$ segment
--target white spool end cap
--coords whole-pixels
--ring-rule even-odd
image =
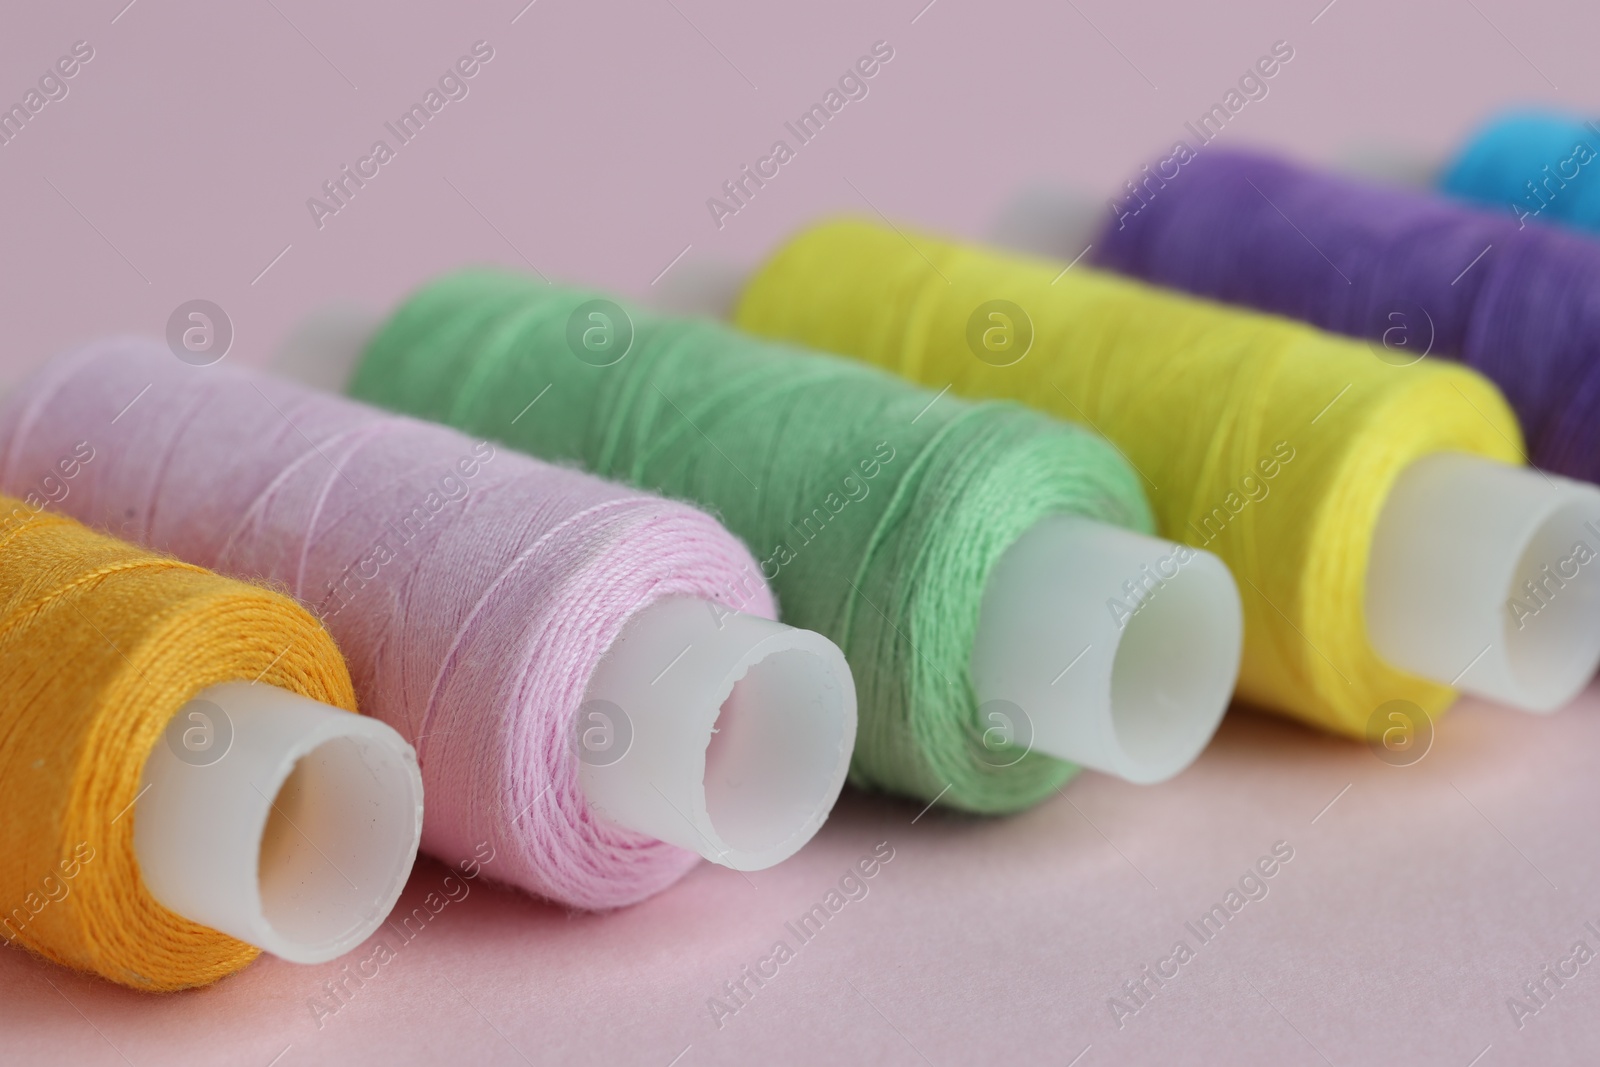
[[[1335,168],[1357,178],[1384,184],[1421,189],[1431,188],[1436,182],[1444,165],[1440,161],[1417,153],[1409,147],[1378,142],[1359,142],[1348,147],[1339,153],[1334,162]]]
[[[356,305],[333,304],[314,311],[300,322],[278,347],[268,366],[273,372],[308,386],[342,394],[351,380],[367,344],[383,323],[382,317]]]
[[[325,705],[266,684],[232,682],[210,687],[181,709],[146,759],[134,817],[134,848],[146,887],[168,909],[292,962],[321,964],[362,943],[388,915],[408,878],[418,849],[422,823],[422,783],[414,751],[395,730],[377,720]]]
[[[695,852],[716,863],[739,870],[764,869],[792,855],[819,830],[842,789],[856,735],[856,693],[843,652],[825,637],[689,597],[668,597],[638,612],[606,653],[589,684],[571,739],[584,793],[593,810],[624,827]]]
[[[695,315],[724,321],[730,319],[751,272],[750,267],[715,259],[701,259],[679,264],[660,280],[660,284],[652,293],[652,304],[660,310],[683,315]]]
[[[990,231],[989,238],[996,245],[1044,257],[1070,259],[1085,251],[1101,231],[1114,217],[1110,212],[1111,196],[1096,198],[1065,185],[1040,185],[1022,190],[1004,204]]]
[[[277,347],[268,365],[271,372],[311,387],[342,394],[353,377],[366,346],[384,323],[384,317],[352,303],[332,303],[316,310],[300,320]],[[749,267],[714,259],[678,264],[652,292],[652,304],[662,311],[724,320],[729,319],[750,273]]]
[[[1569,702],[1588,682],[1600,660],[1600,487],[1457,452],[1424,457],[1402,471],[1384,504],[1374,536],[1366,586],[1366,622],[1374,649],[1393,666],[1527,711],[1550,712]]]
[[[988,748],[992,737],[997,756],[1027,747],[1140,784],[1166,780],[1190,764],[1208,743],[1228,705],[1238,673],[1242,642],[1242,610],[1237,588],[1225,564],[1211,553],[1074,516],[1055,516],[1039,522],[1002,555],[985,588],[972,658],[972,675]]]

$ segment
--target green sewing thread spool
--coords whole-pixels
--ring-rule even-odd
[[[489,436],[548,460],[575,462],[601,475],[708,506],[753,548],[790,624],[817,630],[843,647],[858,684],[861,721],[851,775],[854,782],[981,812],[1011,812],[1040,801],[1085,763],[1140,782],[1169,777],[1199,754],[1225,708],[1237,669],[1240,625],[1237,592],[1220,561],[1200,551],[1145,537],[1153,522],[1135,474],[1107,443],[1064,422],[1003,402],[972,403],[921,388],[854,362],[755,339],[713,322],[632,312],[597,294],[555,288],[512,274],[477,269],[444,277],[412,296],[369,343],[349,390],[357,398]]]

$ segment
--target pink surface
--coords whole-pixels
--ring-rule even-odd
[[[16,100],[78,40],[95,55],[0,153],[0,191],[6,196],[3,383],[72,343],[127,330],[159,335],[180,302],[204,297],[226,308],[237,334],[231,359],[259,363],[303,313],[336,299],[385,308],[426,276],[487,259],[642,296],[675,258],[752,260],[798,224],[830,210],[867,210],[977,236],[1016,188],[1051,176],[1102,189],[1164,150],[1280,38],[1296,56],[1227,129],[1229,142],[1270,142],[1319,160],[1374,140],[1438,155],[1492,106],[1535,98],[1600,109],[1600,75],[1592,56],[1600,10],[1580,4],[1233,0],[1215,4],[937,0],[746,5],[724,0],[363,4],[101,0],[15,12],[0,37],[0,103]],[[1034,813],[986,823],[853,794],[815,844],[782,868],[745,877],[704,866],[664,896],[619,915],[576,918],[477,882],[319,1029],[307,1001],[339,967],[299,968],[267,960],[213,989],[166,999],[142,997],[0,950],[0,1062],[138,1063],[673,1062],[1073,1063],[1444,1063],[1592,1062],[1600,1045],[1600,975],[1585,965],[1519,1032],[1505,1001],[1600,923],[1600,857],[1592,839],[1600,713],[1595,695],[1551,720],[1468,706],[1441,722],[1438,746],[1417,767],[1393,769],[1362,748],[1241,714],[1191,773],[1151,790],[1086,776]],[[896,50],[869,88],[719,231],[704,204],[881,39]],[[305,204],[481,38],[495,58],[320,231]],[[719,1031],[705,1004],[879,840],[896,858]],[[1279,839],[1295,858],[1120,1031],[1106,1004],[1120,984],[1168,955],[1175,940]],[[405,902],[413,908],[445,875],[433,864],[419,868]]]
[[[1033,813],[992,822],[851,793],[815,842],[784,866],[746,876],[706,864],[654,900],[610,916],[574,915],[478,880],[405,943],[392,929],[381,932],[392,960],[372,942],[337,964],[306,968],[267,959],[207,990],[159,998],[135,993],[4,950],[0,955],[0,1055],[12,1062],[179,1064],[418,1063],[640,1063],[659,1067],[722,1063],[1067,1063],[1089,1046],[1079,1065],[1171,1063],[1399,1063],[1478,1064],[1589,1062],[1600,1043],[1600,960],[1581,968],[1519,1032],[1505,1001],[1583,940],[1600,950],[1585,921],[1600,925],[1600,858],[1592,843],[1592,813],[1600,803],[1600,690],[1591,690],[1576,708],[1545,719],[1469,704],[1445,717],[1434,749],[1414,767],[1386,766],[1365,749],[1265,717],[1237,713],[1195,768],[1160,788],[1141,788],[1089,773]],[[1294,853],[1207,945],[1187,931],[1280,840]],[[882,841],[894,854],[807,944],[788,929]],[[1119,1029],[1107,1001],[1185,937],[1196,951],[1175,977]],[[795,953],[718,1028],[707,1002],[782,939]],[[444,889],[445,869],[429,860],[414,875],[393,922]],[[334,1013],[323,983],[363,960],[370,978]]]

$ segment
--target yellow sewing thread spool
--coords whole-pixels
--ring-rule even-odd
[[[7,694],[0,716],[0,936],[65,965],[144,990],[174,990],[209,983],[248,964],[258,949],[169,911],[146,890],[134,851],[134,805],[147,757],[175,713],[200,691],[221,682],[258,680],[325,704],[353,710],[356,702],[345,664],[329,635],[311,615],[283,595],[139,549],[9,497],[0,497],[0,688]]]
[[[1452,450],[1512,463],[1521,458],[1520,431],[1503,398],[1487,380],[1460,366],[1424,361],[1402,366],[1381,359],[1366,345],[1264,315],[1237,311],[1079,267],[966,247],[865,222],[841,221],[816,226],[791,241],[759,269],[742,294],[735,321],[745,329],[858,356],[928,385],[974,396],[1015,398],[1094,428],[1115,443],[1142,473],[1163,535],[1220,553],[1238,578],[1245,605],[1245,644],[1238,696],[1331,731],[1360,736],[1381,704],[1403,699],[1432,714],[1452,702],[1451,687],[1390,666],[1371,646],[1363,609],[1369,558],[1381,510],[1398,476],[1418,458]]]

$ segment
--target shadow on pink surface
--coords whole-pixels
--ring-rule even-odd
[[[304,968],[268,958],[209,989],[168,996],[145,996],[44,963],[17,950],[0,952],[0,1023],[7,1062],[140,1063],[607,1063],[1034,1062],[1043,1049],[1059,1063],[1398,1062],[1551,1061],[1600,1045],[1600,979],[1587,964],[1600,944],[1600,857],[1577,829],[1600,804],[1600,689],[1560,714],[1538,718],[1467,702],[1444,718],[1427,755],[1406,767],[1381,760],[1370,749],[1248,712],[1235,712],[1199,763],[1169,784],[1143,788],[1087,773],[1036,811],[992,821],[852,791],[816,841],[783,866],[749,875],[705,865],[659,898],[610,915],[571,914],[492,884],[493,859],[458,870],[424,859],[386,927],[355,952],[332,964]]]

